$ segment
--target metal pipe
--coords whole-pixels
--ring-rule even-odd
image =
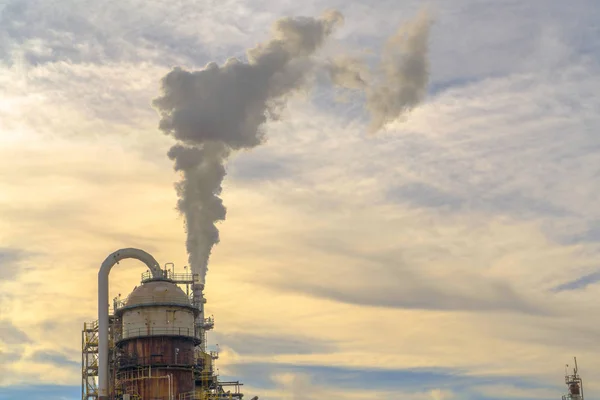
[[[98,364],[98,388],[99,400],[108,400],[108,374],[109,370],[108,357],[109,350],[108,345],[108,340],[109,320],[108,316],[109,302],[108,298],[109,286],[109,275],[111,268],[121,260],[130,258],[138,260],[146,264],[152,273],[153,277],[157,278],[162,277],[162,272],[159,264],[150,254],[142,250],[133,248],[124,248],[116,251],[108,256],[101,265],[98,275],[98,332],[99,338],[98,349],[99,355]]]
[[[203,295],[204,285],[205,284],[199,283],[192,284],[193,300],[193,304],[198,310],[198,314],[195,318],[195,328],[197,337],[201,340],[201,348],[204,352],[206,346],[205,339],[205,323],[204,304],[207,302]]]
[[[204,316],[204,295],[203,297],[204,284],[199,283],[195,283],[192,285],[193,299],[194,305],[196,305],[199,309],[199,310],[202,315],[202,319]]]

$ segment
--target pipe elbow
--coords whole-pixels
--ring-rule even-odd
[[[162,272],[160,265],[152,255],[140,249],[132,248],[125,248],[116,251],[109,255],[102,264],[99,273],[99,275],[107,276],[113,266],[123,259],[136,259],[144,263],[152,273],[153,277],[158,278],[162,277]]]

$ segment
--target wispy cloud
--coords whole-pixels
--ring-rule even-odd
[[[594,272],[578,278],[574,280],[564,283],[553,288],[553,290],[558,292],[563,291],[569,291],[574,290],[583,289],[600,281],[600,272]]]
[[[65,368],[66,367],[79,367],[80,363],[71,359],[64,354],[54,351],[37,350],[27,358],[29,358],[32,361],[40,363],[49,364]]]
[[[288,335],[251,334],[243,333],[224,333],[216,332],[211,335],[211,342],[218,344],[222,343],[228,348],[232,349],[239,355],[258,355],[281,354],[308,354],[316,352],[326,352],[335,350],[335,344],[323,341],[318,338],[295,337]]]
[[[537,384],[533,381],[516,376],[490,377],[471,377],[462,375],[460,371],[444,370],[396,370],[340,369],[323,366],[311,366],[301,367],[277,364],[267,365],[248,364],[238,366],[233,370],[239,375],[249,376],[260,390],[267,391],[265,398],[277,398],[268,392],[274,389],[286,389],[281,395],[291,396],[302,393],[308,398],[322,398],[322,395],[336,393],[337,397],[345,398],[380,397],[399,395],[417,399],[448,399],[452,398],[477,399],[512,398],[543,398],[557,389],[553,386]],[[502,383],[509,380],[510,384]]]
[[[27,385],[8,387],[0,387],[0,399],[5,400],[9,400],[22,398],[26,398],[34,400],[61,400],[74,399],[81,395],[81,390],[79,386],[43,385],[31,385]]]
[[[24,268],[22,262],[26,259],[32,255],[22,249],[14,248],[0,248],[0,281],[14,279],[19,273],[23,272]]]
[[[1,341],[8,345],[16,345],[23,344],[31,342],[31,340],[25,332],[18,328],[9,320],[4,319],[0,321],[0,331],[1,335],[0,337]]]

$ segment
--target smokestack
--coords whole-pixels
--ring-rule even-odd
[[[197,324],[204,324],[204,305],[206,301],[203,295],[204,284],[195,284],[192,286],[193,296],[193,302],[194,306],[198,308],[199,312],[200,312],[197,318]]]

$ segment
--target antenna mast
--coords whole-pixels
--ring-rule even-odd
[[[565,382],[568,387],[568,394],[562,396],[562,400],[584,400],[584,397],[582,380],[578,373],[578,367],[576,357],[574,357],[574,364],[573,373],[569,374],[567,370],[568,366],[566,364]]]

